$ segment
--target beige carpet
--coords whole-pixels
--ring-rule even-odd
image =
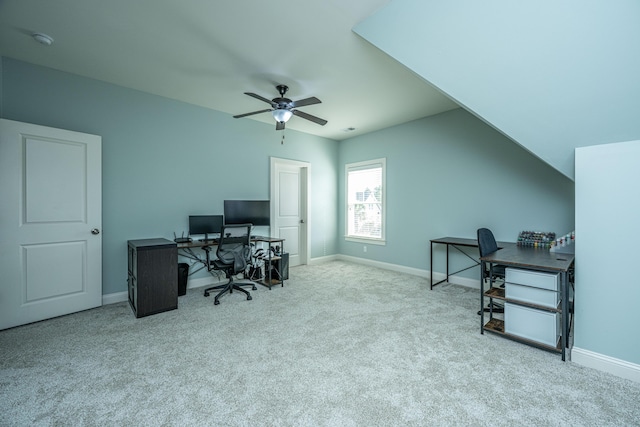
[[[0,332],[0,426],[327,426],[522,425],[621,426],[640,425],[640,384],[562,361],[560,356],[491,335],[479,333],[478,291],[445,283],[430,292],[426,279],[344,262],[331,263],[293,268],[284,287],[252,291],[252,302],[237,293],[222,297],[220,306],[213,306],[213,298],[203,298],[201,289],[192,289],[178,301],[180,309],[136,320],[126,302]]]

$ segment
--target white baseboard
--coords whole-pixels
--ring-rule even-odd
[[[107,294],[102,295],[102,305],[114,304],[115,303],[126,302],[128,299],[128,292],[126,291]],[[187,288],[189,289],[202,287],[217,284],[223,280],[216,281],[214,277],[203,277],[196,279],[189,279],[187,283]],[[222,279],[224,280],[224,276]]]
[[[118,292],[109,294],[104,294],[102,297],[102,305],[105,305],[117,303],[124,302],[128,300],[128,294],[127,290],[122,292]]]
[[[344,255],[337,255],[336,259],[351,262],[380,268],[392,271],[396,271],[421,277],[429,278],[429,274],[428,270],[425,270],[409,267],[388,263],[373,260],[362,258]]]
[[[571,362],[587,367],[612,374],[622,378],[628,379],[636,382],[640,382],[640,365],[632,363],[626,361],[583,349],[574,346],[571,352]]]
[[[338,255],[329,255],[331,256],[326,256],[313,258],[309,259],[308,264],[311,265],[316,265],[328,262],[334,261],[338,259]]]
[[[388,263],[351,256],[343,255],[338,255],[333,259],[336,259],[372,266],[388,270],[400,272],[426,278],[430,278],[430,271],[428,270],[409,267]],[[454,275],[449,277],[449,283],[474,288],[480,290],[480,281],[478,280]],[[434,272],[433,275],[434,282],[446,279],[445,273]]]

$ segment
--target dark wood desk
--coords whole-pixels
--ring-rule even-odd
[[[450,276],[480,265],[480,261],[472,257],[468,254],[460,249],[460,247],[478,247],[477,239],[473,239],[452,237],[444,237],[430,240],[430,289],[437,285],[448,281]],[[433,282],[433,250],[434,244],[442,244],[446,245],[446,278],[436,283]],[[474,264],[454,272],[449,272],[449,248],[452,247],[457,250],[471,260]],[[502,248],[515,245],[514,243],[502,242],[497,242],[498,246]]]
[[[489,322],[485,325],[483,308],[485,297],[504,299],[504,291],[496,290],[495,294],[487,295],[484,290],[484,282],[481,277],[480,305],[481,315],[481,333],[488,331],[500,334],[508,338],[551,351],[560,352],[562,356],[562,361],[566,360],[566,348],[568,348],[569,324],[569,272],[574,263],[575,255],[551,252],[550,249],[522,247],[512,244],[485,257],[480,258],[482,271],[484,271],[485,263],[499,264],[526,269],[560,274],[561,313],[561,338],[559,347],[551,347],[505,333],[503,324],[490,318]]]

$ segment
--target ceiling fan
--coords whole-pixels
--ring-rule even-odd
[[[296,101],[284,97],[289,88],[285,85],[277,85],[276,88],[281,96],[270,100],[254,93],[245,92],[245,94],[270,104],[272,108],[252,112],[233,116],[235,118],[240,118],[265,112],[271,111],[273,116],[276,121],[276,130],[283,130],[287,121],[294,115],[311,121],[320,125],[325,125],[327,121],[296,109],[299,107],[322,103],[317,97],[311,97]]]

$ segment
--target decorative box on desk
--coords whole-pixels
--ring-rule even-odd
[[[178,271],[177,246],[175,242],[161,238],[150,239],[132,240],[128,241],[128,292],[129,302],[137,318],[142,317],[178,308]]]

